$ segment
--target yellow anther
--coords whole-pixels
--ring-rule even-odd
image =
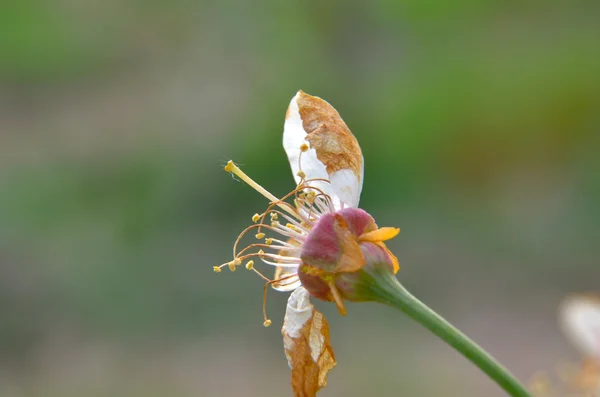
[[[265,233],[264,233],[260,232],[262,233],[258,233],[255,235],[256,239],[261,239],[265,238]]]
[[[221,268],[218,266],[213,266],[213,268],[214,272],[218,273],[221,272]]]
[[[253,215],[252,220],[254,223],[258,222],[259,218],[260,220],[260,215],[257,213]]]
[[[272,221],[277,220],[278,218],[278,214],[274,212],[272,212],[271,214],[270,212],[270,217]]]
[[[231,272],[234,272],[236,270],[236,266],[234,262],[233,261],[228,263],[228,266]]]
[[[316,196],[316,192],[312,190],[307,194],[309,195],[307,195],[309,199],[314,199]]]
[[[288,223],[286,224],[286,228],[287,228],[291,230],[295,231],[299,233],[301,232],[301,229],[294,225],[290,223]]]
[[[306,198],[306,194],[305,192],[301,192],[298,196],[300,199],[304,199]]]
[[[271,221],[271,226],[274,227],[275,227],[279,226],[279,222],[277,221],[273,221],[272,223]]]
[[[226,172],[230,172],[231,173],[234,169],[235,166],[234,165],[232,160],[229,160],[227,164],[224,169],[225,169]]]
[[[269,327],[272,323],[273,322],[269,319],[268,319],[264,321],[263,326],[265,327]]]
[[[265,242],[267,245],[271,245],[273,242],[273,238],[267,238],[265,241]]]
[[[264,254],[264,252],[261,248],[258,252],[259,256],[260,255]]]
[[[305,152],[309,150],[309,146],[305,143],[304,143],[300,146],[300,150],[303,152]]]
[[[298,171],[297,173],[297,177],[298,175],[301,179],[305,179],[306,178],[306,174],[302,171]]]
[[[255,261],[251,260],[247,262],[245,266],[247,270],[253,270],[254,266],[254,262]]]

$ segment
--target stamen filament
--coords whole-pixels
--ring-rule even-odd
[[[280,200],[265,189],[257,183],[246,174],[230,160],[225,167],[225,171],[229,172],[237,176],[251,187],[261,194],[273,203],[277,203],[278,206],[293,215],[295,215],[295,213],[282,204]]]

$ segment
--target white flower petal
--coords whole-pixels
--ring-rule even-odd
[[[561,324],[564,331],[574,346],[580,350],[586,356],[600,359],[600,300],[585,296],[574,296],[566,300],[561,306],[560,310]]]
[[[297,268],[291,268],[277,267],[275,274],[275,279],[286,278],[280,282],[274,283],[272,284],[272,288],[278,291],[285,292],[293,291],[302,285],[297,274]]]
[[[363,182],[364,166],[364,160],[358,143],[335,109],[324,100],[299,91],[292,99],[287,110],[283,136],[283,145],[288,157],[296,183],[300,183],[299,171],[303,172],[306,180],[322,178],[327,181],[313,181],[308,184],[322,190],[332,198],[336,210],[345,206],[357,207]],[[310,148],[304,152],[300,151],[304,144]]]
[[[307,321],[312,317],[314,306],[310,303],[308,291],[303,287],[299,287],[289,297],[286,308],[286,312],[284,320],[284,328],[287,334],[292,338],[299,338],[301,330]]]

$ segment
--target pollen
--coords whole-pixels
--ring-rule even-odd
[[[221,268],[218,266],[213,266],[213,269],[215,273],[219,273],[221,272]]]
[[[309,150],[309,146],[305,143],[304,143],[300,146],[300,150],[303,152],[305,152]]]
[[[239,258],[235,258],[235,259],[227,264],[230,270],[230,271],[234,272],[235,271],[237,266],[241,265],[241,261]]]
[[[261,216],[257,213],[253,215],[252,220],[255,223],[259,221],[260,217]]]
[[[288,228],[289,229],[297,232],[300,233],[301,231],[298,227],[290,223],[288,223],[287,225],[286,223],[286,228]]]
[[[269,319],[268,319],[264,321],[263,326],[265,327],[269,327],[272,323],[273,322]]]
[[[253,270],[254,268],[254,262],[255,261],[251,260],[247,262],[245,266],[247,270]]]
[[[265,233],[261,233],[263,232],[259,233],[258,233],[255,235],[256,239],[260,239],[258,240],[265,238]]]

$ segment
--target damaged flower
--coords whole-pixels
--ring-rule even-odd
[[[395,273],[399,268],[397,259],[387,248],[383,242],[398,235],[399,228],[379,228],[371,216],[357,207],[363,183],[364,160],[358,142],[334,108],[324,100],[299,91],[292,99],[286,113],[283,136],[283,142],[297,186],[283,198],[277,198],[253,180],[230,160],[225,169],[266,197],[270,202],[265,211],[252,217],[254,223],[240,234],[233,247],[233,260],[213,269],[219,273],[224,266],[233,271],[242,265],[259,275],[265,282],[263,304],[264,326],[272,324],[265,310],[267,285],[281,292],[293,291],[288,301],[283,330],[285,349],[292,372],[292,384],[297,395],[312,395],[326,384],[326,374],[336,363],[329,339],[329,329],[323,316],[309,301],[309,296],[334,302],[342,315],[346,314],[345,300],[356,301],[361,299],[353,289],[350,275],[356,274],[364,267],[378,263]],[[255,268],[254,259],[275,267],[275,275],[271,279]],[[242,239],[250,233],[258,240],[242,248]]]

